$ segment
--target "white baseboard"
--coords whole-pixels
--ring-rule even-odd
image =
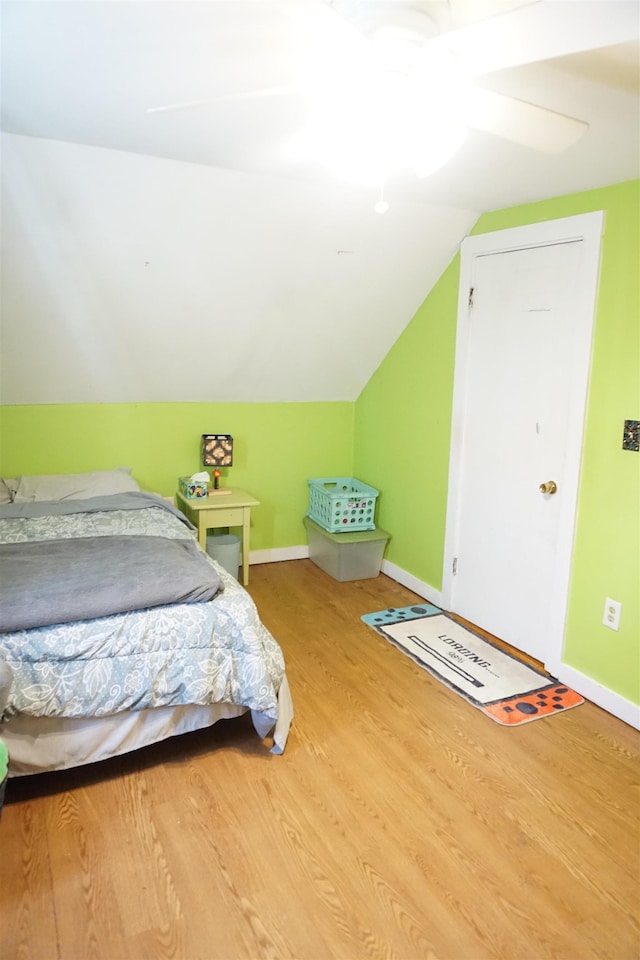
[[[441,591],[437,590],[427,583],[417,578],[403,569],[387,560],[383,560],[382,567],[382,572],[425,599],[436,606],[442,607],[442,595]]]
[[[309,557],[309,549],[308,545],[307,545],[252,551],[250,553],[249,561],[250,565],[301,559],[305,559]]]
[[[557,664],[545,664],[547,670],[560,681],[573,689],[585,698],[634,728],[640,730],[640,706],[630,701],[565,663],[561,662]]]

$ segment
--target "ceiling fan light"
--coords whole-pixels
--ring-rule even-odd
[[[422,46],[411,40],[400,32],[394,31],[386,31],[372,40],[372,54],[378,66],[383,69],[409,74],[419,65]]]
[[[451,124],[432,131],[428,141],[424,141],[416,146],[414,169],[417,177],[422,179],[430,176],[445,165],[463,146],[468,135],[468,128],[460,124]]]

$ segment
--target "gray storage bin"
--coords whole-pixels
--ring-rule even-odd
[[[209,534],[207,537],[207,553],[226,570],[238,580],[238,573],[241,560],[241,554],[240,537],[231,534],[221,535]]]
[[[303,521],[307,531],[310,559],[319,567],[338,581],[344,581],[373,578],[379,575],[386,545],[390,534],[378,528],[369,531],[334,533],[327,532],[307,516]]]

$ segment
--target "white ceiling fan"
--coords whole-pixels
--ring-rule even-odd
[[[639,6],[635,0],[465,0],[408,3],[403,0],[327,0],[321,4],[304,4],[299,11],[309,41],[309,80],[304,86],[315,111],[315,151],[332,136],[343,150],[346,142],[360,140],[361,153],[385,152],[378,178],[382,182],[389,167],[398,162],[399,143],[414,156],[411,163],[418,175],[427,175],[461,147],[467,128],[474,128],[545,153],[560,153],[575,144],[589,128],[585,121],[490,90],[490,75],[509,68],[635,40],[640,36]],[[301,92],[298,83],[149,108],[148,113],[163,113]],[[435,161],[428,151],[439,145]],[[385,153],[393,145],[398,156]]]

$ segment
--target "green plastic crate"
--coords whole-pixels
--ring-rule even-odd
[[[309,479],[309,507],[307,516],[329,533],[375,530],[375,516],[376,500],[380,491],[354,478],[348,477],[329,477]]]

